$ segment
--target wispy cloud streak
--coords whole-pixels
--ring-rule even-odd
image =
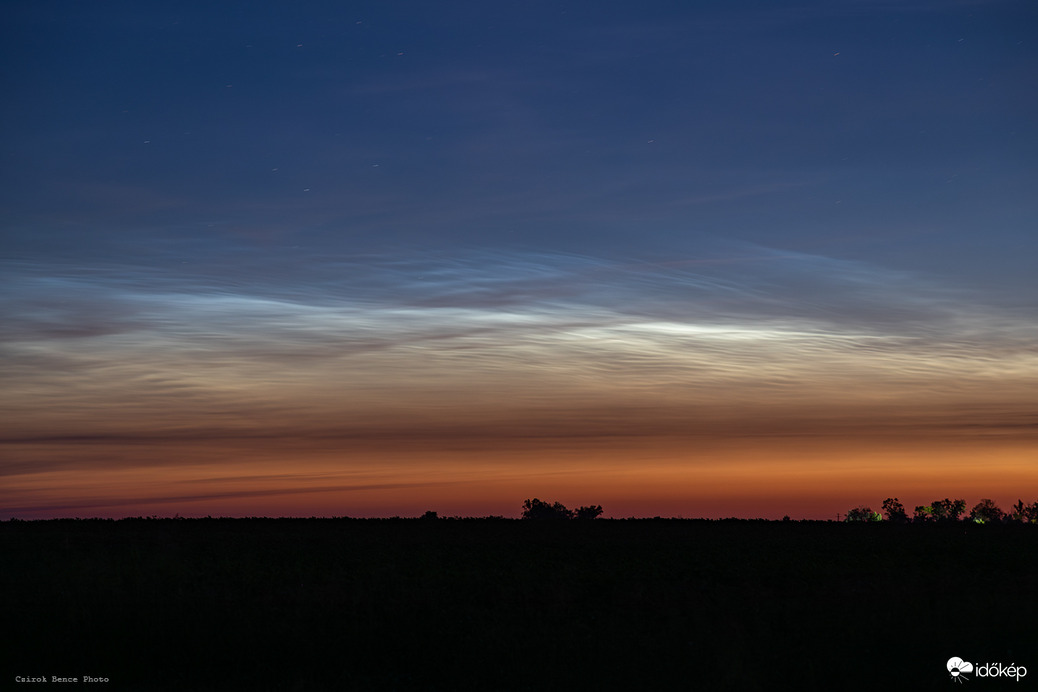
[[[1038,373],[1034,320],[910,274],[832,258],[743,246],[684,258],[619,259],[565,254],[511,252],[308,258],[260,267],[245,257],[230,282],[217,273],[123,266],[48,276],[38,268],[8,267],[6,292],[15,298],[4,325],[4,412],[26,432],[74,435],[95,432],[238,430],[267,426],[321,428],[337,420],[354,429],[393,423],[394,430],[484,421],[530,411],[557,411],[579,428],[580,411],[605,407],[723,411],[733,416],[790,406],[823,411],[828,407],[929,407],[973,402],[1017,406],[1033,400]],[[276,283],[258,280],[273,271],[286,278]]]

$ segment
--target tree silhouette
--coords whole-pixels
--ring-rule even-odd
[[[966,511],[966,501],[962,499],[951,499],[935,500],[931,504],[915,506],[914,515],[910,520],[899,498],[888,498],[883,501],[883,510],[888,521],[895,523],[911,522],[916,523],[938,522],[947,523],[961,521]],[[1012,506],[1010,512],[1003,512],[993,500],[985,498],[975,505],[968,514],[968,519],[978,523],[1020,522],[1038,524],[1038,500],[1027,505],[1020,499]],[[846,522],[880,520],[880,515],[864,505],[847,512]]]
[[[870,507],[860,506],[848,511],[846,516],[845,521],[850,522],[864,522],[879,521],[883,519],[878,512],[874,512]]]
[[[1029,505],[1025,505],[1023,501],[1018,499],[1018,502],[1012,506],[1012,511],[1010,514],[1011,520],[1027,523],[1038,523],[1038,501],[1034,502]]]
[[[902,504],[898,498],[888,498],[883,501],[882,509],[888,521],[895,523],[907,523],[908,517]]]
[[[1023,516],[1024,520],[1030,523],[1038,523],[1038,500],[1028,505],[1024,506],[1023,511]]]
[[[969,516],[975,523],[994,523],[1001,522],[1005,515],[1001,509],[997,506],[993,500],[984,498],[975,505],[970,512]]]
[[[588,520],[595,519],[603,513],[603,508],[599,505],[591,505],[589,506],[582,506],[577,509],[575,515],[575,519],[584,519]]]
[[[574,512],[558,502],[550,504],[539,499],[536,498],[532,499],[526,499],[523,504],[522,519],[553,519],[560,520],[573,518]]]
[[[935,520],[942,521],[958,521],[965,511],[966,505],[965,500],[961,499],[951,500],[947,498],[943,500],[936,500],[931,503],[932,515]]]

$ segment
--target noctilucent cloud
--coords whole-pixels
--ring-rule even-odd
[[[0,314],[0,514],[6,517],[192,515],[517,515],[525,497],[605,505],[606,515],[825,517],[895,495],[908,506],[946,497],[1038,500],[1038,5],[1012,0],[642,3],[328,2],[14,2],[1,11],[3,61]]]

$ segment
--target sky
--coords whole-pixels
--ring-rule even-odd
[[[1009,504],[1038,497],[1038,6],[1028,0],[827,0],[796,2],[539,2],[82,2],[10,0],[0,11],[3,101],[0,113],[0,518],[164,516],[315,516],[518,515],[524,498],[604,506],[606,516],[832,518],[849,508],[897,496],[908,508],[947,496]]]

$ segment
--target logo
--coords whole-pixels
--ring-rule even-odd
[[[1023,666],[1017,666],[1013,663],[1007,666],[1001,663],[984,663],[975,665],[958,657],[951,657],[947,662],[946,666],[952,681],[961,683],[970,679],[967,673],[975,673],[976,678],[997,678],[1001,677],[1014,678],[1018,682],[1027,675],[1027,668]]]
[[[967,662],[958,657],[951,657],[947,663],[947,669],[951,675],[951,679],[956,682],[962,682],[969,679],[965,674],[973,672],[974,668],[972,663]]]

